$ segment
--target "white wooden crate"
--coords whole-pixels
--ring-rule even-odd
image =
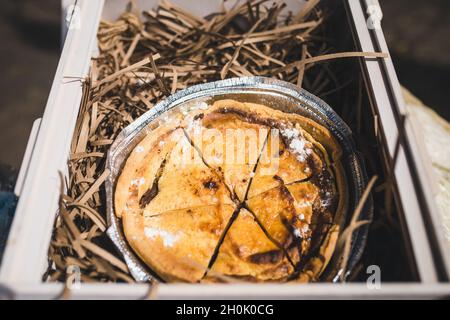
[[[44,115],[35,125],[22,166],[16,192],[20,197],[0,271],[0,283],[9,288],[16,298],[53,298],[61,295],[65,286],[60,283],[43,283],[41,278],[47,263],[47,253],[56,212],[59,193],[59,171],[65,173],[70,143],[81,100],[82,89],[79,82],[68,81],[67,77],[83,77],[87,75],[91,58],[96,52],[96,32],[101,18],[114,19],[124,10],[125,0],[77,0],[76,4],[79,8],[79,28],[69,28]],[[409,235],[413,258],[421,281],[407,284],[394,283],[381,285],[381,289],[370,289],[364,283],[287,285],[266,284],[198,285],[165,284],[158,286],[156,294],[158,298],[322,298],[426,298],[450,296],[450,284],[438,280],[446,280],[450,264],[441,241],[436,241],[444,236],[425,227],[424,219],[430,219],[436,224],[437,212],[432,201],[430,183],[426,169],[429,165],[421,154],[421,149],[414,137],[412,123],[406,118],[406,132],[407,148],[400,146],[394,174],[397,182],[396,196],[403,209],[406,227]],[[390,157],[394,154],[399,130],[398,118],[405,113],[397,79],[391,59],[365,60],[363,64],[373,106],[379,116],[380,128]],[[366,22],[366,7],[377,2],[373,0],[342,0],[361,50],[366,51],[382,50],[387,53],[387,47],[381,30],[368,30]],[[84,284],[78,289],[71,290],[70,296],[74,298],[140,298],[148,294],[148,286],[140,284]],[[204,15],[217,9],[221,1],[173,0],[178,4]],[[152,7],[157,1],[136,1],[141,8]],[[302,0],[286,1],[293,7],[300,8]]]

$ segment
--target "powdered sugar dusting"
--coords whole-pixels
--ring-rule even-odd
[[[136,153],[142,153],[144,151],[144,147],[142,146],[137,146],[136,149]]]
[[[321,196],[320,205],[325,208],[326,208],[330,207],[333,203],[334,196],[333,193],[328,190],[327,191],[323,190],[321,194]]]
[[[164,246],[169,247],[173,247],[176,242],[180,239],[181,235],[180,233],[173,234],[159,228],[155,228],[145,227],[144,229],[144,233],[148,238],[153,240],[157,237],[160,237],[163,242]]]
[[[293,234],[294,232],[294,234],[297,238],[301,238],[302,237],[302,233],[300,229],[294,229]]]
[[[313,151],[308,147],[308,143],[303,136],[300,130],[296,128],[286,127],[280,131],[282,135],[287,141],[289,149],[290,149],[300,162],[305,162],[308,157]]]
[[[295,138],[290,142],[289,147],[294,153],[301,162],[304,162],[306,158],[305,142],[301,139]]]
[[[305,208],[310,207],[314,204],[312,202],[308,201],[303,201],[301,202],[296,202],[296,207],[299,208]]]
[[[186,129],[188,132],[192,132],[195,134],[200,134],[202,127],[202,123],[201,119],[195,119],[197,120],[191,119],[188,120],[188,125]]]
[[[332,198],[330,197],[326,197],[328,198],[322,199],[321,198],[320,203],[322,207],[328,207],[330,206],[332,202]]]
[[[308,236],[309,227],[308,225],[304,225],[300,228],[295,228],[293,231],[294,236],[298,238],[307,238]]]
[[[281,132],[283,136],[287,138],[288,139],[292,139],[299,136],[299,131],[297,129],[293,128],[284,128]]]
[[[139,186],[144,184],[145,182],[145,178],[143,177],[139,177],[141,178],[132,179],[130,183],[131,186]]]

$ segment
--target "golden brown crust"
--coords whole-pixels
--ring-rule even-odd
[[[124,209],[129,196],[129,189],[133,180],[137,176],[137,172],[140,168],[139,164],[146,163],[153,160],[153,154],[149,150],[155,149],[158,141],[160,137],[173,131],[175,129],[171,127],[159,127],[155,129],[154,134],[148,135],[135,147],[129,156],[123,169],[118,179],[115,191],[115,213],[120,218]]]
[[[226,235],[210,274],[208,276],[213,278],[214,274],[218,274],[253,281],[271,281],[285,279],[293,271],[293,267],[289,262],[283,252],[271,241],[266,236],[255,220],[253,215],[245,209],[242,209]]]
[[[342,153],[341,148],[329,130],[312,120],[297,114],[291,113],[287,113],[258,104],[250,103],[242,103],[232,100],[225,99],[215,102],[213,107],[217,109],[221,109],[225,108],[229,111],[235,107],[240,110],[241,113],[246,113],[257,119],[257,118],[271,120],[277,122],[283,121],[287,123],[298,123],[306,131],[318,142],[324,146],[333,159],[339,159]]]
[[[150,267],[155,272],[166,281],[197,282],[203,277],[220,236],[234,210],[234,206],[227,206],[217,205],[169,211],[157,216],[144,216],[139,212],[129,212],[123,215],[123,224],[126,238],[131,246]]]
[[[308,250],[310,245],[311,231],[311,222],[313,211],[313,204],[319,196],[318,191],[316,186],[309,182],[302,182],[289,185],[281,185],[260,194],[246,201],[247,206],[265,228],[272,239],[281,247],[285,249],[291,260],[294,265],[298,265],[301,261],[302,257]]]
[[[187,130],[192,141],[200,148],[206,163],[211,167],[221,172],[224,181],[227,185],[229,189],[234,191],[239,201],[244,201],[246,191],[250,181],[250,176],[253,171],[265,142],[269,128],[263,125],[246,122],[242,118],[235,114],[226,114],[209,111],[207,114],[204,114],[201,122],[201,128],[207,130]],[[232,146],[232,149],[227,149],[228,146]]]
[[[122,218],[125,235],[131,246],[146,264],[165,281],[222,281],[220,275],[252,281],[285,281],[297,275],[302,279],[316,280],[332,256],[339,227],[328,225],[342,223],[345,212],[345,186],[340,161],[341,149],[329,131],[310,119],[294,114],[289,114],[260,105],[220,99],[206,110],[190,110],[184,118],[169,126],[160,127],[150,132],[131,154],[127,161],[117,184],[115,198],[116,214]],[[240,135],[256,131],[256,140],[244,139],[242,144],[229,144],[229,140],[221,140],[216,137],[226,138],[229,130],[239,129]],[[238,163],[226,160],[230,149],[235,155],[244,149],[244,159]],[[318,255],[327,254],[325,258],[317,258],[312,250],[317,250]],[[316,227],[317,222],[325,221],[327,225]],[[231,219],[233,211],[239,206],[240,210]],[[213,266],[204,279],[209,264]],[[209,135],[203,133],[210,128]],[[270,158],[276,153],[276,159]]]
[[[170,154],[166,159],[163,170],[158,182],[158,193],[143,207],[145,215],[157,214],[172,210],[185,208],[221,204],[233,204],[227,189],[216,173],[204,164],[197,152],[191,145],[187,138],[183,135],[175,146]]]
[[[279,185],[280,181],[286,184],[305,180],[313,174],[313,170],[308,161],[300,162],[291,150],[290,151],[283,140],[276,136],[278,144],[272,142],[274,138],[272,135],[269,135],[267,142],[262,151],[261,158],[256,169],[248,195],[248,199],[256,196]],[[272,155],[278,151],[279,157],[275,158]]]

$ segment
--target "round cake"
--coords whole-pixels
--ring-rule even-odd
[[[297,114],[287,113],[262,105],[231,100],[219,100],[210,105],[203,103],[188,104],[173,116],[165,117],[156,129],[150,131],[129,155],[117,183],[115,191],[115,213],[121,219],[125,236],[131,247],[146,265],[163,280],[168,282],[277,281],[317,281],[329,262],[334,250],[345,211],[346,190],[340,161],[341,148],[327,129],[310,119]]]

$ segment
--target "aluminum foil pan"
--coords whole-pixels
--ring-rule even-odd
[[[175,112],[180,112],[183,107],[192,103],[198,103],[205,102],[211,105],[214,101],[227,98],[245,102],[259,103],[286,112],[294,112],[312,119],[330,130],[341,145],[343,152],[342,162],[347,184],[347,194],[348,212],[353,212],[367,184],[367,179],[362,161],[355,148],[350,129],[340,117],[325,102],[308,92],[290,83],[270,78],[258,77],[244,77],[240,78],[232,78],[220,81],[196,85],[180,91],[163,100],[123,130],[118,136],[112,145],[108,153],[106,166],[111,172],[106,182],[108,234],[124,258],[133,277],[139,282],[143,282],[156,279],[151,271],[135,254],[126,241],[120,219],[114,214],[114,192],[117,180],[128,156],[134,148],[147,134]],[[366,241],[368,229],[366,225],[353,232],[351,251],[347,264],[347,274],[349,274],[362,255]],[[360,220],[372,220],[373,208],[370,198],[360,216]],[[333,266],[328,266],[327,278],[336,280],[342,271]]]

